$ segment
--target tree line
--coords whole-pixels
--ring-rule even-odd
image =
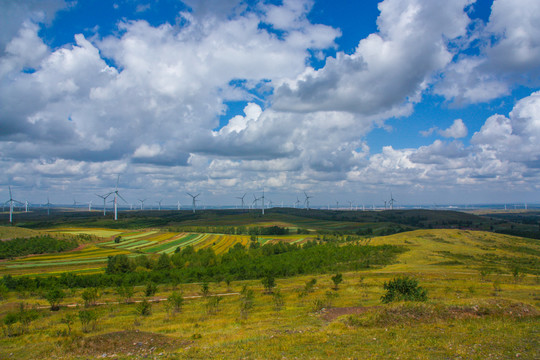
[[[0,241],[0,259],[7,259],[26,255],[35,254],[54,253],[66,251],[74,249],[78,246],[78,242],[73,239],[60,239],[54,238],[48,235],[43,236],[39,236],[28,238],[17,238],[7,241]]]
[[[226,253],[219,256],[210,248],[196,250],[190,246],[178,250],[173,255],[161,254],[157,260],[147,255],[132,257],[117,255],[109,257],[105,273],[79,275],[67,272],[57,276],[29,276],[13,277],[6,274],[0,282],[9,289],[29,291],[54,287],[68,288],[107,287],[121,286],[122,284],[141,285],[149,282],[178,284],[180,283],[260,279],[269,275],[283,278],[302,274],[357,270],[391,263],[400,252],[407,251],[403,247],[388,245],[373,246],[350,243],[342,245],[335,243],[318,243],[313,241],[302,245],[290,244],[281,242],[262,246],[255,242],[247,248],[238,243]]]

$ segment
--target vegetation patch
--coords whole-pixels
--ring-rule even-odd
[[[374,307],[370,309],[362,308],[359,310],[350,307],[349,314],[340,318],[341,322],[348,326],[355,327],[371,327],[412,325],[416,323],[432,323],[441,322],[458,319],[456,320],[486,317],[521,318],[539,318],[540,312],[534,307],[525,303],[499,299],[489,299],[485,300],[480,300],[474,303],[459,305],[454,305],[430,303],[399,303],[378,307]],[[331,320],[332,316],[327,316]]]

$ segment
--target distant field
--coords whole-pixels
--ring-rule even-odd
[[[0,226],[0,240],[16,238],[25,238],[30,237],[37,236],[44,233],[40,231],[23,228],[11,226]]]

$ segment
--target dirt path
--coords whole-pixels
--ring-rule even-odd
[[[94,306],[101,306],[110,305],[123,304],[126,302],[113,301],[108,302],[97,302]],[[237,292],[232,292],[230,293],[225,293],[207,295],[210,297],[223,296],[235,296],[241,294]],[[80,307],[84,307],[84,304],[80,303],[72,303],[68,304],[61,304],[61,307],[74,308]],[[148,302],[157,303],[164,301],[167,301],[167,298],[156,297],[147,299]],[[202,295],[193,295],[189,296],[182,297],[186,300],[202,298]],[[144,300],[133,300],[126,303],[129,304],[140,303]],[[51,307],[46,305],[45,305],[37,306],[37,309],[47,309]]]

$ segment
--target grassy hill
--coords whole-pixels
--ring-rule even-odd
[[[91,236],[97,240],[85,248],[69,253],[28,257],[0,264],[0,274],[12,273],[7,265],[28,266],[17,268],[20,274],[51,272],[58,275],[68,271],[98,271],[109,254],[118,254],[158,256],[191,243],[197,249],[216,248],[222,254],[237,243],[252,241],[245,235],[178,232],[169,228],[236,226],[275,226],[308,229],[310,233],[257,237],[260,244],[282,241],[290,243],[322,238],[324,232],[353,233],[366,228],[408,226],[419,217],[414,230],[401,232],[387,236],[359,236],[351,242],[366,245],[395,245],[405,249],[386,265],[345,272],[338,290],[333,290],[332,271],[277,279],[274,295],[266,293],[260,280],[210,282],[208,296],[204,296],[201,283],[159,284],[156,295],[145,296],[146,285],[136,286],[130,304],[113,288],[99,288],[99,305],[84,308],[83,289],[68,289],[59,312],[50,312],[44,293],[21,290],[0,294],[0,321],[3,330],[0,339],[0,358],[124,358],[197,359],[220,358],[276,359],[289,358],[309,359],[388,358],[413,359],[536,359],[540,357],[538,330],[540,326],[540,240],[476,230],[439,228],[442,223],[471,221],[484,227],[508,225],[505,220],[450,213],[446,219],[443,213],[387,213],[347,215],[345,219],[332,219],[332,212],[310,212],[309,218],[302,210],[290,213],[272,212],[263,218],[254,214],[237,213],[163,214],[165,226],[152,228],[60,227],[60,222],[52,229],[53,233]],[[428,302],[403,302],[383,304],[384,283],[403,274],[415,278],[428,294]],[[20,302],[36,317],[27,323],[17,322],[9,324],[9,314],[21,312]],[[168,300],[173,291],[182,292],[184,302],[180,312],[173,311]],[[97,318],[86,326],[79,320],[80,312],[88,310]],[[150,314],[141,316],[141,301],[149,300]],[[134,225],[139,217],[132,217],[117,223]]]

